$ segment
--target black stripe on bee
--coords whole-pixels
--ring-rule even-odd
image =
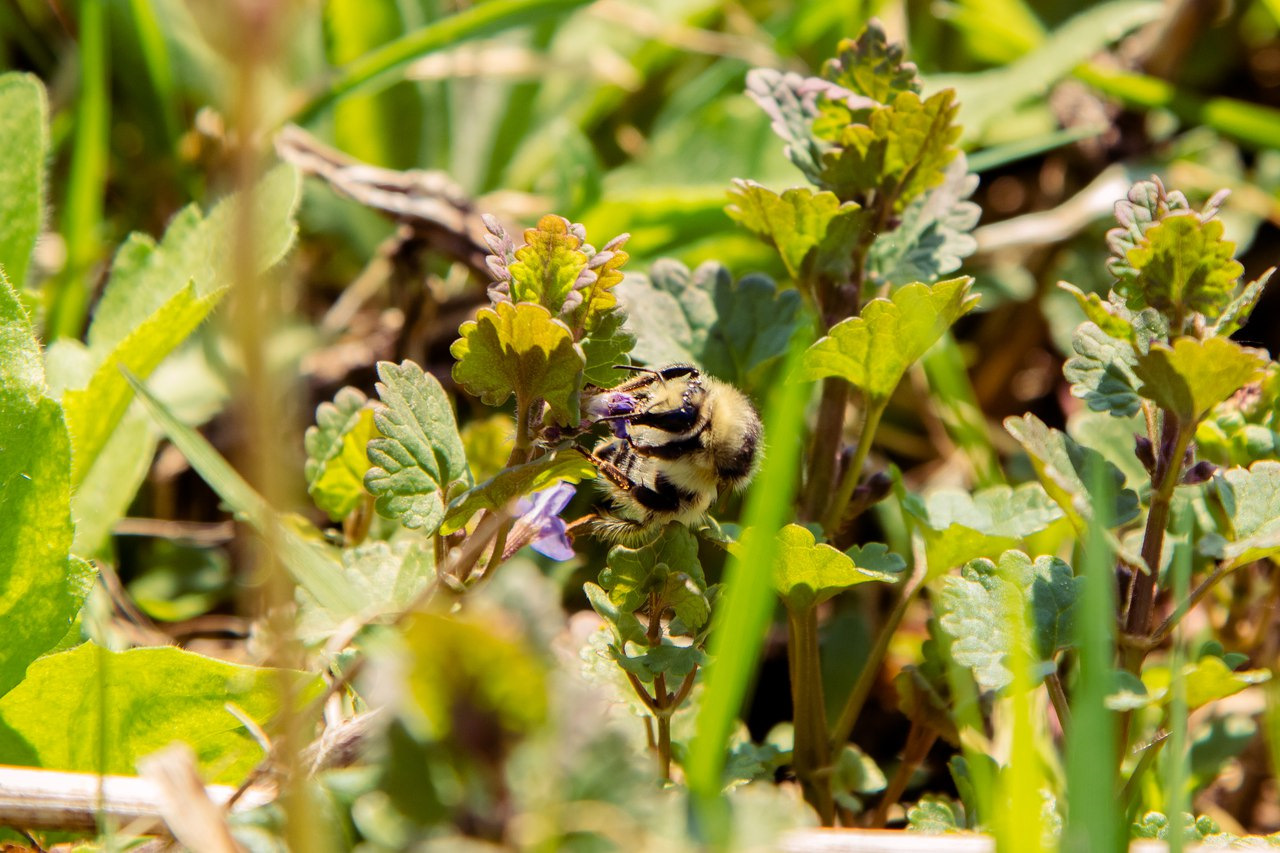
[[[703,428],[693,435],[685,438],[658,444],[640,444],[633,441],[631,445],[636,453],[644,456],[670,460],[682,458],[704,449],[702,435],[708,425],[704,424]]]
[[[746,477],[751,473],[755,459],[758,441],[756,435],[749,433],[743,436],[741,444],[734,454],[726,458],[717,460],[717,473],[719,477],[729,481],[738,480]]]
[[[642,412],[626,419],[633,425],[651,427],[665,432],[676,433],[683,433],[694,427],[699,417],[699,409],[693,405],[689,401],[685,401],[679,408],[662,411],[654,411]]]
[[[679,487],[666,478],[663,474],[659,473],[655,479],[653,488],[646,486],[638,487],[631,492],[631,496],[644,508],[656,512],[675,512],[685,505],[694,503],[698,496]]]

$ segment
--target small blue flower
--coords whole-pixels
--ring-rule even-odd
[[[563,481],[553,486],[535,493],[518,501],[515,510],[519,516],[513,528],[511,545],[518,547],[528,544],[536,551],[554,560],[568,560],[574,556],[573,548],[566,534],[566,523],[558,514],[567,506],[575,493],[575,487]]]
[[[627,438],[627,421],[624,416],[634,413],[638,407],[638,402],[635,397],[624,392],[609,391],[596,396],[587,403],[587,414],[598,419],[609,419],[609,426],[617,438]]]

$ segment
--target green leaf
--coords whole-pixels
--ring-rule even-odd
[[[779,195],[755,182],[737,179],[729,193],[732,201],[725,211],[734,220],[762,238],[777,250],[788,272],[796,282],[808,281],[815,270],[824,273],[832,280],[838,280],[841,273],[847,278],[850,254],[849,247],[870,224],[868,214],[854,202],[842,202],[831,192],[814,192],[807,188],[788,189]]]
[[[1222,238],[1224,227],[1219,219],[1202,220],[1195,212],[1169,214],[1146,230],[1143,241],[1128,252],[1127,260],[1137,274],[1132,281],[1121,279],[1116,286],[1117,291],[1129,298],[1130,308],[1152,307],[1174,319],[1175,328],[1181,329],[1180,321],[1194,311],[1215,319],[1232,301],[1237,281],[1243,273],[1243,266],[1234,259],[1235,244]]]
[[[835,57],[825,62],[822,71],[823,78],[855,93],[882,103],[888,102],[896,95],[903,92],[919,93],[921,88],[916,65],[905,60],[905,51],[901,44],[889,42],[879,21],[872,19],[856,40],[846,39],[839,43]]]
[[[109,552],[113,530],[117,522],[126,515],[150,469],[159,440],[159,432],[142,406],[130,406],[104,446],[97,460],[72,495],[72,513],[75,520],[75,537],[71,552],[88,557],[97,557]]]
[[[1192,663],[1184,664],[1182,671],[1185,686],[1187,709],[1192,711],[1210,703],[1237,694],[1248,687],[1266,682],[1272,677],[1271,672],[1265,669],[1234,671],[1220,657],[1208,655]],[[1146,668],[1142,674],[1142,681],[1148,692],[1154,699],[1168,701],[1172,673],[1167,665],[1158,665]]]
[[[344,579],[368,603],[360,616],[369,619],[400,614],[413,605],[436,575],[433,550],[430,544],[416,541],[399,541],[395,542],[369,541],[355,547],[344,549],[341,556]],[[321,605],[304,587],[297,591],[300,609],[297,631],[299,639],[308,644],[320,645],[345,628],[347,620]]]
[[[103,359],[85,388],[65,391],[63,401],[74,449],[72,471],[73,484],[78,485],[83,481],[125,413],[133,395],[121,368],[141,378],[148,376],[172,350],[185,340],[207,317],[225,293],[225,289],[215,290],[203,297],[197,295],[194,285],[188,284],[120,341]]]
[[[48,107],[43,84],[34,75],[12,72],[0,76],[0,149],[6,153],[0,169],[0,271],[19,289],[24,286],[29,262],[45,214],[48,135]]]
[[[621,648],[628,642],[643,644],[647,642],[646,632],[634,612],[620,609],[610,598],[608,592],[595,583],[587,582],[584,586],[584,591],[593,609],[609,626],[614,636],[614,646]]]
[[[1230,520],[1230,529],[1224,532],[1227,540],[1215,555],[1225,562],[1224,568],[1231,569],[1280,553],[1280,462],[1268,460],[1254,463],[1249,469],[1237,468],[1228,469],[1213,481],[1213,490]]]
[[[979,557],[996,558],[1022,544],[1026,539],[1044,531],[1064,516],[1062,511],[1038,483],[1027,483],[1016,487],[994,486],[972,494],[958,490],[937,490],[923,500],[911,499],[904,502],[905,508],[923,523],[919,529],[924,540],[929,580]]]
[[[790,610],[799,611],[814,607],[844,590],[866,582],[897,582],[906,563],[889,559],[882,551],[871,548],[844,554],[829,545],[817,543],[811,530],[795,524],[789,524],[778,532],[779,554],[774,575],[775,588]],[[855,563],[855,556],[866,558],[871,565],[865,566]]]
[[[367,397],[356,388],[346,387],[339,391],[332,402],[321,403],[316,412],[316,425],[308,427],[304,436],[304,446],[308,457],[304,469],[309,492],[318,507],[326,512],[332,520],[339,521],[352,512],[366,493],[362,482],[370,466],[366,449],[369,441],[378,435]]]
[[[575,284],[582,301],[569,315],[574,329],[585,329],[589,336],[604,319],[616,315],[617,299],[615,288],[625,278],[620,268],[631,258],[622,248],[629,238],[629,234],[622,234],[612,240],[599,251],[594,253],[591,246],[584,244],[583,248],[590,256],[585,273],[581,274]],[[618,318],[619,326],[622,318]]]
[[[5,626],[5,641],[0,646],[0,696],[20,682],[30,663],[53,647],[66,634],[93,582],[93,568],[69,555],[73,539],[70,472],[71,448],[61,406],[45,395],[45,381],[39,345],[20,300],[0,270],[0,386],[0,618]]]
[[[623,327],[628,317],[622,310],[613,310],[600,316],[582,339],[580,345],[585,358],[584,377],[586,382],[602,387],[611,387],[621,383],[628,375],[627,371],[615,370],[614,365],[630,363],[629,355],[636,343],[636,337]]]
[[[407,527],[433,533],[444,519],[448,496],[457,483],[463,488],[471,486],[471,476],[448,396],[436,379],[413,362],[407,360],[398,365],[388,362],[378,362],[377,369],[381,382],[375,386],[383,406],[374,411],[374,421],[380,436],[367,443],[368,458],[372,466],[364,476],[364,486],[376,499],[375,506],[378,513],[386,518],[397,518]]]
[[[677,261],[664,259],[654,263],[648,276],[630,275],[618,289],[628,314],[628,328],[637,336],[632,355],[647,364],[693,363],[721,379],[750,390],[763,383],[773,364],[787,351],[791,337],[800,322],[800,294],[791,290],[779,290],[766,276],[752,275],[734,282],[724,265],[707,261],[692,272]]]
[[[609,600],[621,611],[632,613],[650,604],[650,596],[657,596],[662,605],[677,607],[677,613],[688,628],[695,630],[705,623],[709,608],[690,601],[691,597],[702,597],[705,605],[706,582],[698,556],[697,541],[687,527],[672,522],[656,540],[638,549],[616,546],[609,552],[606,567],[599,576],[600,585],[608,594]]]
[[[1142,383],[1139,393],[1163,408],[1173,412],[1186,427],[1193,428],[1214,407],[1247,383],[1259,379],[1269,360],[1263,351],[1243,347],[1227,338],[1212,338],[1203,341],[1184,337],[1176,340],[1171,347],[1163,344],[1154,344],[1148,353],[1137,357],[1133,372]]]
[[[456,360],[453,370],[454,379],[468,391],[490,406],[501,406],[514,392],[519,403],[526,406],[536,399],[544,399],[556,424],[577,423],[579,416],[579,396],[586,359],[581,347],[575,344],[569,328],[541,305],[499,302],[492,308],[480,309],[475,320],[462,323],[460,337],[449,350]]]
[[[1268,282],[1275,271],[1274,267],[1267,270],[1257,279],[1246,285],[1235,298],[1230,301],[1215,321],[1208,329],[1208,335],[1212,337],[1228,337],[1244,326],[1261,297]]]
[[[970,233],[980,220],[981,207],[968,200],[978,185],[978,176],[970,173],[965,155],[959,152],[946,168],[942,183],[913,199],[902,211],[897,227],[873,243],[867,261],[876,281],[898,286],[913,282],[932,282],[959,269],[963,260],[976,250],[977,243]]]
[[[246,198],[239,193],[221,200],[205,218],[194,204],[180,211],[170,223],[159,245],[146,235],[132,234],[118,251],[105,290],[94,311],[87,338],[91,351],[102,360],[147,319],[155,315],[191,284],[197,298],[206,298],[232,284],[238,225],[246,221],[253,222],[254,270],[266,270],[279,261],[292,245],[296,232],[294,214],[300,198],[300,178],[292,166],[280,165],[268,172]]]
[[[1091,410],[1110,413],[1117,417],[1125,417],[1135,414],[1141,407],[1141,399],[1137,391],[1138,380],[1133,371],[1138,359],[1133,346],[1128,340],[1119,339],[1105,331],[1093,322],[1084,322],[1077,327],[1072,338],[1072,346],[1076,354],[1065,363],[1063,370],[1065,377],[1071,384],[1071,395],[1084,399]]]
[[[877,298],[866,304],[858,317],[847,319],[833,326],[827,336],[813,344],[805,354],[798,378],[809,380],[839,375],[861,390],[871,401],[882,402],[888,399],[909,367],[925,353],[953,323],[976,305],[979,296],[969,294],[972,278],[963,277],[940,282],[935,285],[913,284],[894,291],[889,299]]]
[[[1115,505],[1108,514],[1112,524],[1118,526],[1134,518],[1138,511],[1138,496],[1131,490],[1123,488],[1124,474],[1095,450],[1081,446],[1063,432],[1048,427],[1034,415],[1029,414],[1022,418],[1007,418],[1003,424],[1028,454],[1038,477],[1045,490],[1062,509],[1078,532],[1083,532],[1093,516],[1087,484],[1093,481],[1095,466],[1102,466],[1101,476],[1108,477],[1113,486]]]
[[[984,691],[1003,689],[1014,679],[1005,662],[1013,643],[1030,639],[1032,660],[1037,664],[1049,665],[1057,651],[1071,646],[1075,603],[1079,584],[1068,565],[1055,557],[1043,556],[1033,560],[1021,551],[1010,551],[1001,556],[998,564],[983,558],[965,565],[961,577],[949,576],[942,579],[938,596],[941,607],[940,626],[953,640],[951,648],[956,663],[972,668],[977,682]],[[1021,636],[1017,626],[1025,618],[1029,633]]]
[[[947,166],[960,151],[955,145],[962,131],[954,122],[958,108],[953,90],[944,90],[924,99],[912,92],[900,92],[886,106],[872,110],[866,124],[847,124],[834,140],[836,148],[823,154],[820,186],[833,192],[841,199],[857,201],[866,205],[873,196],[879,204],[890,203],[893,213],[901,213],[908,203],[925,191],[942,184]]]
[[[205,481],[232,510],[244,518],[275,549],[276,555],[298,583],[323,606],[342,618],[359,614],[370,602],[345,578],[337,552],[324,543],[319,531],[311,529],[310,536],[302,536],[297,525],[287,523],[217,452],[199,433],[184,424],[142,384],[133,377],[128,378],[141,401],[168,437]]]
[[[818,108],[810,88],[818,78],[806,78],[795,72],[784,73],[770,68],[754,68],[746,74],[746,93],[770,117],[772,130],[786,142],[785,155],[804,175],[810,183],[820,184],[822,154],[831,147],[814,135],[813,123],[818,114]]]
[[[854,744],[845,744],[835,761],[831,779],[831,786],[837,802],[844,807],[860,812],[862,805],[861,799],[855,795],[877,793],[885,789],[887,782],[883,772],[874,760]]]
[[[962,832],[966,826],[963,807],[961,804],[939,795],[925,795],[918,803],[909,809],[907,815],[909,831],[929,835],[937,835]]]
[[[1128,191],[1126,199],[1116,203],[1115,212],[1118,227],[1108,230],[1106,240],[1111,253],[1107,269],[1123,282],[1132,283],[1137,276],[1137,270],[1129,263],[1129,253],[1144,242],[1147,230],[1171,213],[1192,211],[1190,205],[1184,194],[1178,191],[1168,191],[1158,177],[1148,181],[1138,181]],[[1208,204],[1201,215],[1207,218],[1215,214],[1223,198],[1215,196]]]
[[[0,699],[0,763],[68,771],[136,775],[136,761],[178,739],[194,749],[199,767],[211,783],[238,784],[264,757],[256,738],[227,708],[229,702],[269,731],[280,713],[281,679],[293,680],[295,703],[304,703],[318,696],[324,687],[319,677],[300,672],[235,665],[171,647],[135,649],[118,653],[87,643],[68,651],[48,656],[33,664],[22,684]],[[47,702],[52,695],[64,698],[64,713],[50,714]]]
[[[533,461],[504,469],[493,477],[456,496],[450,503],[440,531],[446,535],[462,528],[475,513],[483,509],[498,510],[517,498],[540,490],[560,481],[575,483],[594,478],[597,474],[594,466],[577,453],[565,452],[545,455]]]
[[[635,675],[644,682],[652,682],[657,674],[664,674],[673,679],[682,679],[696,666],[705,664],[707,656],[696,646],[677,646],[665,640],[661,645],[654,647],[647,647],[639,654],[626,654],[611,646],[610,650],[617,663],[625,670]]]
[[[541,305],[554,314],[559,313],[580,274],[585,272],[589,258],[581,249],[584,241],[581,237],[571,232],[569,222],[560,216],[549,214],[542,217],[535,228],[526,230],[524,234],[525,243],[515,250],[515,262],[509,265],[511,298],[515,302],[529,302]]]

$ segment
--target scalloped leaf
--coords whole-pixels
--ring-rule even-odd
[[[579,454],[565,452],[543,456],[531,462],[506,468],[494,476],[454,498],[451,502],[440,530],[442,534],[448,534],[462,528],[475,513],[483,509],[497,510],[516,498],[538,491],[560,481],[575,483],[594,478],[596,474],[596,468]]]
[[[600,586],[607,592],[609,600],[622,612],[633,613],[648,605],[652,594],[658,596],[663,607],[672,607],[686,627],[695,631],[706,623],[710,610],[705,578],[698,556],[698,546],[694,535],[683,525],[671,523],[655,541],[636,549],[617,545],[609,551],[606,567],[599,576]]]
[[[1231,569],[1280,553],[1280,462],[1269,460],[1254,463],[1249,469],[1230,468],[1214,479],[1213,490],[1230,520],[1230,529],[1224,531],[1226,542],[1219,548],[1208,548],[1219,552],[1214,555],[1225,562],[1225,568]]]
[[[1178,191],[1168,191],[1157,177],[1152,180],[1136,182],[1128,191],[1126,199],[1115,203],[1115,216],[1119,225],[1106,233],[1106,241],[1113,255],[1108,262],[1108,270],[1123,282],[1131,282],[1137,277],[1137,270],[1129,262],[1129,253],[1144,242],[1146,231],[1170,213],[1191,211],[1191,207],[1184,194]]]
[[[1133,345],[1127,341],[1113,337],[1093,322],[1084,322],[1077,327],[1072,338],[1072,346],[1076,354],[1065,363],[1063,370],[1065,378],[1070,382],[1072,396],[1084,399],[1091,410],[1110,413],[1118,417],[1125,417],[1135,414],[1141,408],[1141,398],[1137,391],[1138,380],[1133,371],[1137,358]]]
[[[832,280],[847,280],[851,265],[849,247],[870,224],[867,212],[853,202],[841,202],[830,192],[815,192],[808,188],[787,189],[780,195],[755,182],[735,178],[729,194],[732,200],[725,212],[734,220],[762,238],[776,249],[793,280],[800,282],[808,281],[816,271]]]
[[[615,365],[630,363],[630,354],[636,343],[636,336],[626,329],[627,314],[623,311],[613,310],[599,316],[579,343],[585,359],[584,378],[586,382],[602,387],[612,387],[624,381],[630,374],[626,371],[615,369]]]
[[[906,563],[900,559],[892,560],[885,551],[873,548],[853,550],[843,553],[824,543],[818,543],[810,529],[790,523],[777,533],[779,548],[774,574],[774,586],[788,608],[793,611],[802,611],[816,606],[844,590],[866,582],[897,582]],[[869,565],[855,563],[855,557],[865,559]]]
[[[345,387],[339,391],[332,402],[321,403],[316,410],[316,424],[308,428],[304,435],[304,447],[308,457],[304,467],[309,493],[318,507],[326,512],[333,521],[341,520],[351,513],[365,494],[363,480],[370,466],[367,454],[367,442],[378,435],[374,422],[372,410],[364,393],[352,387]]]
[[[665,259],[655,262],[648,276],[629,275],[618,290],[628,313],[627,328],[637,336],[632,355],[646,364],[657,365],[679,362],[695,363],[712,375],[748,390],[759,388],[778,359],[787,352],[792,334],[800,321],[801,296],[794,290],[781,290],[765,275],[749,275],[735,282],[724,265],[707,261],[692,272],[678,261]]]
[[[1257,279],[1247,284],[1234,299],[1230,301],[1216,320],[1208,329],[1208,336],[1229,337],[1244,326],[1262,296],[1266,286],[1275,271],[1275,267],[1271,267]]]
[[[946,168],[942,183],[913,199],[902,211],[897,228],[879,235],[873,244],[868,259],[870,268],[877,281],[897,286],[913,282],[932,282],[959,269],[964,259],[976,251],[977,243],[971,232],[981,218],[981,207],[968,200],[979,184],[978,176],[969,172],[966,156],[961,151]]]
[[[445,517],[446,495],[459,486],[471,487],[471,476],[448,396],[437,379],[413,362],[406,360],[399,365],[380,361],[376,368],[381,381],[375,386],[383,406],[374,410],[374,423],[381,436],[367,443],[368,458],[372,466],[365,475],[364,486],[376,498],[375,507],[380,516],[397,519],[408,528],[434,533]]]
[[[871,19],[856,40],[844,39],[838,44],[836,56],[826,61],[822,69],[822,76],[844,88],[884,104],[901,92],[919,93],[921,89],[918,71],[914,64],[905,60],[905,50],[901,44],[890,43],[879,20]]]
[[[500,406],[514,393],[524,406],[537,399],[545,400],[555,422],[564,425],[577,422],[579,418],[579,399],[586,359],[581,347],[575,343],[568,327],[542,306],[524,302],[519,303],[499,302],[492,308],[480,309],[475,320],[463,323],[460,329],[461,336],[450,348],[454,357],[453,378],[464,388],[490,406]]]
[[[575,329],[585,329],[588,335],[603,321],[611,317],[616,317],[617,297],[614,289],[625,279],[621,268],[631,256],[621,248],[631,236],[625,233],[616,237],[589,258],[586,274],[580,277],[576,284],[582,294],[582,302],[571,312],[570,321]]]
[[[543,306],[553,313],[559,313],[579,277],[586,269],[589,258],[581,249],[584,240],[570,231],[570,222],[558,215],[548,214],[539,219],[536,227],[524,232],[524,244],[514,250],[515,261],[508,268],[511,279],[511,297],[514,302],[530,302]]]
[[[1234,297],[1237,282],[1243,273],[1243,266],[1234,259],[1235,243],[1223,239],[1224,225],[1219,219],[1204,220],[1193,212],[1170,213],[1148,228],[1141,243],[1128,251],[1127,260],[1135,273],[1133,277],[1120,279],[1116,286],[1117,291],[1127,297],[1130,308],[1152,307],[1172,318],[1174,328],[1181,328],[1180,323],[1194,311],[1215,319],[1224,312]]]
[[[951,651],[956,662],[970,668],[983,691],[999,690],[1011,684],[1014,678],[1004,662],[1013,643],[1029,640],[1033,666],[1050,665],[1057,651],[1071,647],[1075,604],[1080,580],[1074,577],[1071,567],[1056,557],[1042,556],[1033,560],[1021,551],[1007,551],[996,563],[984,558],[966,564],[961,575],[942,578],[938,593],[942,614],[938,619],[943,630],[952,638]],[[1026,633],[1016,629],[1016,620],[1026,619]]]
[[[973,278],[961,277],[940,282],[935,285],[913,284],[894,291],[889,299],[877,298],[867,303],[858,317],[847,319],[833,326],[827,336],[814,343],[804,354],[798,374],[801,379],[810,380],[833,376],[842,377],[861,390],[872,401],[883,401],[888,399],[909,367],[925,353],[957,319],[973,309],[980,297],[969,293]]]
[[[923,100],[913,92],[901,92],[887,105],[872,111],[865,124],[847,124],[835,140],[835,148],[823,154],[820,186],[834,192],[839,198],[867,204],[873,194],[880,205],[890,199],[893,213],[901,213],[914,198],[944,181],[946,168],[960,151],[956,146],[961,130],[954,122],[958,109],[953,90],[943,90]]]
[[[1221,658],[1214,655],[1207,655],[1192,663],[1185,663],[1182,670],[1185,685],[1187,709],[1192,711],[1215,701],[1234,695],[1251,686],[1264,683],[1272,678],[1271,672],[1265,669],[1235,671]],[[1165,665],[1147,667],[1142,674],[1142,681],[1153,701],[1167,701],[1171,682],[1171,669]]]
[[[1260,379],[1269,360],[1264,351],[1243,347],[1227,338],[1211,338],[1203,341],[1184,337],[1176,340],[1171,347],[1163,344],[1154,344],[1146,354],[1138,355],[1133,371],[1142,384],[1137,391],[1161,407],[1174,413],[1183,424],[1193,428],[1215,406],[1225,400],[1247,383]]]
[[[47,98],[43,84],[33,75],[11,71],[0,76],[0,150],[5,151],[5,162],[0,171],[0,270],[20,289],[24,286],[30,260],[45,212],[46,173],[49,139]]]
[[[318,676],[298,671],[241,666],[171,647],[139,648],[118,653],[87,642],[71,650],[50,655],[33,664],[24,682],[0,700],[0,761],[4,763],[76,772],[135,775],[137,761],[177,740],[192,746],[200,769],[214,783],[239,784],[265,755],[254,735],[226,707],[231,703],[269,731],[281,711],[281,678],[293,682],[294,712],[319,696],[325,685]],[[47,702],[52,695],[74,700],[74,713],[51,714]]]
[[[390,542],[370,540],[357,546],[344,549],[341,554],[342,568],[346,581],[362,595],[368,603],[362,613],[363,618],[370,619],[401,614],[414,604],[436,575],[433,547],[429,542],[415,541]],[[304,643],[318,645],[322,644],[344,629],[347,620],[320,605],[306,589],[300,587],[297,592],[299,605],[298,636]]]
[[[1102,466],[1101,472],[1112,484],[1116,502],[1108,514],[1112,526],[1118,526],[1132,520],[1138,514],[1138,499],[1136,493],[1123,487],[1124,477],[1122,472],[1095,450],[1081,446],[1060,430],[1050,428],[1034,415],[1007,418],[1004,422],[1005,427],[1027,452],[1038,477],[1045,490],[1062,509],[1081,535],[1094,516],[1088,493],[1088,484],[1093,482],[1095,466]],[[1125,554],[1127,560],[1138,559],[1133,555]]]
[[[756,68],[748,72],[746,78],[746,94],[760,106],[771,120],[771,129],[785,142],[784,155],[801,171],[809,182],[819,185],[822,168],[822,156],[831,146],[813,134],[813,121],[818,116],[817,95],[819,89],[812,86],[817,78],[806,78],[794,72],[783,72],[767,68]]]
[[[71,511],[71,446],[61,406],[47,396],[39,343],[18,297],[0,270],[0,388],[0,517],[0,616],[5,626],[5,642],[0,645],[0,696],[22,680],[29,664],[53,647],[66,634],[96,577],[93,567],[69,555],[74,535]]]

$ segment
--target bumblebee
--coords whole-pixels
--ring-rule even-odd
[[[754,474],[760,455],[762,425],[758,414],[746,396],[734,386],[705,375],[690,364],[672,364],[655,369],[628,367],[640,374],[613,388],[599,390],[588,402],[588,410],[600,421],[610,422],[614,434],[599,442],[592,453],[580,450],[600,472],[610,510],[601,512],[593,527],[595,533],[608,540],[629,544],[644,542],[671,520],[692,525],[705,515],[721,489],[736,490],[745,486]]]

